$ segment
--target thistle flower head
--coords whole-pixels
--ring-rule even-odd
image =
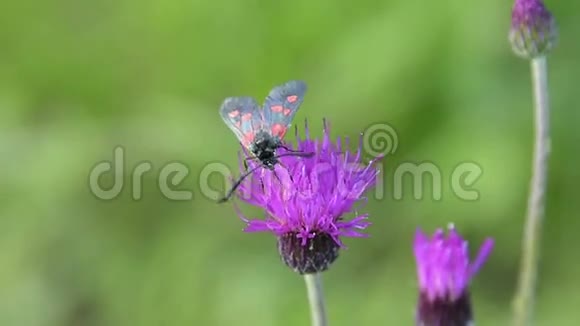
[[[541,0],[515,0],[512,12],[512,17],[511,28],[509,34],[509,39],[515,54],[523,58],[528,59],[546,55],[555,46],[557,39],[557,27],[554,19]]]
[[[315,153],[312,157],[299,157],[282,148],[277,151],[281,161],[274,170],[260,169],[240,186],[238,196],[242,201],[261,208],[265,211],[266,219],[249,219],[238,212],[247,225],[245,231],[250,232],[268,231],[278,236],[278,248],[283,261],[291,268],[300,274],[321,272],[327,269],[338,256],[338,251],[343,245],[340,237],[365,237],[361,231],[371,224],[367,221],[368,214],[358,214],[355,209],[355,204],[364,200],[363,195],[365,191],[374,186],[378,172],[373,160],[367,164],[362,163],[362,143],[354,154],[348,150],[348,138],[343,143],[340,138],[335,142],[331,141],[329,126],[324,122],[324,134],[321,140],[311,139],[306,124],[304,141],[297,136],[297,148],[288,147],[292,151]],[[354,217],[348,221],[345,216],[350,213],[354,213]],[[250,168],[261,163],[250,162]]]
[[[447,236],[441,228],[430,238],[418,230],[416,234],[414,245],[420,291],[417,318],[418,325],[433,326],[453,325],[462,326],[469,325],[472,319],[472,315],[468,287],[471,280],[485,262],[493,247],[493,240],[487,239],[481,247],[475,260],[470,262],[468,250],[468,244],[456,231],[452,225]]]

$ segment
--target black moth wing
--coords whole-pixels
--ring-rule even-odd
[[[282,140],[296,113],[303,101],[307,88],[306,84],[302,81],[294,80],[273,88],[265,100],[263,111],[264,122],[268,125],[263,126],[274,136],[278,136]]]
[[[249,147],[254,140],[256,134],[264,128],[264,124],[261,110],[259,105],[253,97],[231,97],[225,99],[220,109],[220,114],[227,126],[231,129],[238,139],[245,147]]]

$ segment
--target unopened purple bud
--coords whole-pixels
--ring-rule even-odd
[[[545,56],[555,45],[557,41],[557,28],[555,20],[550,12],[546,8],[541,0],[516,0],[512,12],[512,19],[509,37],[514,53],[519,56],[526,59],[532,59],[541,56]]]

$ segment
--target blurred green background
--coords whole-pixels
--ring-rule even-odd
[[[399,147],[385,162],[385,199],[371,198],[367,208],[373,220],[368,239],[346,239],[347,249],[323,277],[331,325],[412,325],[417,292],[412,240],[417,225],[429,232],[452,221],[469,240],[473,252],[488,235],[496,239],[495,251],[472,285],[477,325],[508,325],[519,260],[519,246],[529,178],[533,129],[528,62],[513,57],[507,39],[512,1],[305,1],[186,1],[174,0],[36,1],[25,0],[0,4],[0,326],[48,325],[246,325],[261,326],[308,325],[309,314],[303,280],[280,263],[273,235],[241,233],[242,225],[230,203],[221,206],[203,196],[199,183],[200,170],[209,162],[222,162],[234,168],[239,145],[218,115],[219,104],[226,96],[251,95],[262,100],[273,86],[291,79],[304,79],[310,90],[295,122],[310,119],[314,136],[321,136],[321,118],[331,120],[333,136],[355,136],[374,123],[388,123],[398,131]],[[553,137],[547,212],[536,325],[577,325],[580,294],[579,232],[578,167],[578,90],[572,76],[580,75],[579,19],[580,2],[548,2],[549,7],[558,19],[561,43],[549,58]],[[393,170],[401,163],[431,161],[443,172],[442,200],[433,200],[429,182],[422,200],[415,200],[409,185],[402,200],[392,199]],[[125,186],[119,198],[102,201],[89,192],[89,172],[99,161],[112,160],[115,146],[125,147]],[[192,171],[178,189],[192,190],[193,200],[174,202],[163,197],[157,186],[157,173],[166,163],[175,161],[186,163]],[[485,171],[474,187],[481,194],[478,201],[464,201],[453,195],[449,181],[454,167],[465,161],[476,162]],[[144,178],[142,200],[132,200],[130,177],[134,165],[147,160],[154,168]],[[210,180],[215,190],[225,187],[218,175]],[[242,206],[248,216],[263,216],[257,209]]]

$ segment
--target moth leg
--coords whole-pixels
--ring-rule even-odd
[[[251,160],[255,160],[258,158],[254,157],[246,157],[243,161],[243,163],[246,171],[247,169],[248,171],[248,166],[247,162]]]
[[[250,170],[245,172],[233,185],[223,198],[219,199],[217,203],[223,203],[229,200],[237,189],[246,178],[251,174],[258,168],[261,167],[258,165]]]
[[[289,152],[296,153],[301,153],[301,151],[297,150],[295,150],[291,149],[284,145],[282,145],[278,146],[284,149]]]
[[[308,158],[313,157],[315,153],[313,152],[309,152],[293,151],[293,152],[281,154],[282,155],[275,156],[278,158],[288,156],[306,157]]]

